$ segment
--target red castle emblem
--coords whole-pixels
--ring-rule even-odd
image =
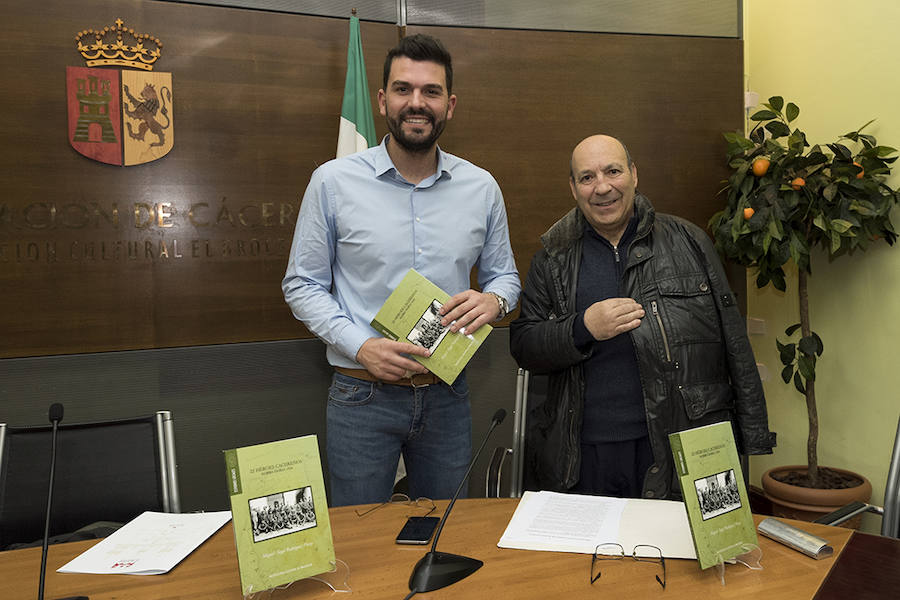
[[[68,135],[71,146],[82,155],[104,163],[128,166],[150,162],[163,157],[172,149],[174,140],[173,128],[172,73],[152,72],[154,63],[160,58],[162,45],[159,39],[126,27],[120,18],[114,24],[99,30],[90,29],[79,32],[76,37],[77,49],[85,60],[86,67],[67,67]],[[116,65],[129,69],[110,69]]]

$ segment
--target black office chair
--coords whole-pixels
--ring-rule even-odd
[[[59,425],[54,493],[49,532],[53,542],[69,541],[71,533],[95,522],[125,523],[145,511],[180,512],[172,414],[168,411],[159,411],[155,415],[104,422]],[[16,545],[39,543],[43,535],[51,448],[51,426],[19,427],[0,424],[0,550]]]
[[[865,512],[875,513],[882,516],[881,535],[894,538],[900,539],[900,418],[898,422],[885,490],[884,501],[884,507],[860,502],[852,502],[830,513],[818,518],[813,522],[829,525],[839,525],[852,518]]]

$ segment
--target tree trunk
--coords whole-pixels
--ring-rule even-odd
[[[818,426],[818,420],[815,393],[815,384],[814,380],[807,380],[806,385],[806,402],[809,426],[807,447],[808,465],[808,476],[812,487],[818,487],[819,481],[819,476],[817,454]],[[798,291],[801,333],[801,337],[808,337],[811,333],[808,298],[808,272],[800,267],[798,271]]]

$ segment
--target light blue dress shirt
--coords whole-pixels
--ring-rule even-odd
[[[480,289],[499,294],[515,307],[521,287],[510,244],[505,206],[498,184],[487,171],[439,149],[437,172],[416,185],[405,180],[395,168],[386,150],[387,136],[379,146],[323,164],[313,174],[302,201],[282,290],[296,318],[327,345],[327,358],[331,365],[349,368],[362,368],[354,359],[365,340],[381,336],[369,325],[375,314],[409,269],[415,269],[452,296],[470,288],[470,271],[476,265]]]

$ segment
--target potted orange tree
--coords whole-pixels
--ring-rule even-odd
[[[762,485],[780,515],[807,518],[822,514],[853,500],[868,501],[872,489],[865,477],[842,470],[819,466],[817,457],[818,423],[815,385],[817,360],[824,352],[823,340],[811,328],[809,314],[808,279],[812,273],[810,250],[819,245],[831,259],[866,251],[870,245],[884,241],[891,245],[898,239],[889,214],[898,201],[898,193],[886,184],[897,150],[879,145],[875,137],[862,132],[871,122],[827,145],[810,144],[805,133],[792,124],[801,112],[797,105],[775,95],[750,119],[756,123],[747,137],[742,133],[726,133],[727,153],[731,173],[727,185],[727,206],[709,221],[717,248],[725,257],[741,265],[755,268],[758,288],[769,285],[786,292],[784,265],[791,260],[797,265],[797,297],[800,321],[785,330],[786,341],[775,340],[783,367],[781,376],[786,384],[792,384],[805,399],[808,417],[807,465],[778,467],[764,473]]]

